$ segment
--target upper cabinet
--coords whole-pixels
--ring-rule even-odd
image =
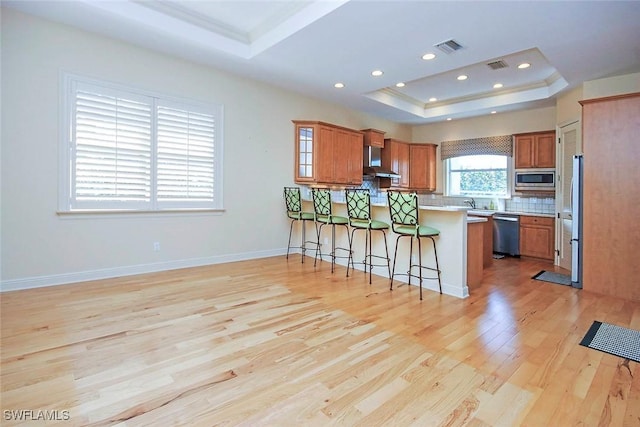
[[[364,129],[362,131],[364,135],[364,146],[370,146],[382,148],[384,147],[384,136],[385,132],[380,130],[372,129]]]
[[[515,135],[515,169],[528,168],[555,168],[556,162],[555,131],[540,132],[521,134]]]
[[[410,189],[418,191],[435,191],[436,187],[436,151],[437,145],[433,144],[410,144],[410,151],[409,184]]]
[[[391,188],[405,189],[409,189],[409,177],[410,155],[410,144],[405,142],[393,139],[384,139],[384,147],[382,151],[381,158],[382,167],[388,170],[390,170],[400,175],[400,178],[391,178]]]
[[[436,151],[437,145],[433,144],[413,144],[393,139],[385,139],[384,148],[382,151],[382,166],[395,172],[401,176],[391,180],[391,187],[399,189],[408,189],[418,191],[434,191],[436,188]]]
[[[295,128],[295,182],[299,184],[309,184],[313,183],[326,184],[358,185],[362,183],[363,167],[363,133],[355,130],[317,121],[302,121],[294,120]]]

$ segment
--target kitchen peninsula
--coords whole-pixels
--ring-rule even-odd
[[[459,206],[420,206],[419,222],[423,225],[428,225],[440,230],[440,236],[436,238],[436,242],[441,273],[442,293],[460,298],[465,298],[469,296],[467,261],[468,239],[468,224],[487,220],[482,218],[467,219],[468,208]],[[409,261],[409,242],[401,240],[396,267],[396,272],[406,272]],[[386,203],[372,203],[372,215],[374,219],[390,223],[389,210]],[[356,262],[364,258],[364,236],[356,234],[353,250]],[[336,247],[348,247],[348,238],[344,227],[336,227]],[[333,201],[333,215],[347,216],[345,202]],[[380,235],[373,235],[373,253],[384,253],[384,244]],[[433,263],[432,246],[422,244],[423,258],[426,265]],[[390,230],[387,234],[387,241],[391,258],[393,256],[397,235]],[[437,280],[423,280],[423,289],[438,292]],[[328,231],[323,231],[321,238],[323,246],[323,253],[329,253]],[[374,267],[373,273],[388,278],[386,267]],[[304,200],[303,211],[313,211],[312,201]],[[299,241],[300,237],[300,227],[295,227],[292,239]],[[407,277],[399,276],[393,280],[407,283]],[[346,259],[338,259],[336,263],[346,266]],[[417,286],[420,280],[412,278],[411,284]],[[425,277],[432,277],[433,272],[427,271]],[[356,264],[356,269],[363,270],[363,265]],[[414,251],[417,251],[417,242],[414,241]],[[326,268],[321,263],[317,268]],[[307,238],[311,237],[308,229]],[[482,251],[480,241],[480,257]]]

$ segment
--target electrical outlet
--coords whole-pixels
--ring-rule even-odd
[[[154,242],[153,245],[153,250],[156,251],[160,251],[160,242]]]

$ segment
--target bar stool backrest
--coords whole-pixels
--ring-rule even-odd
[[[288,217],[294,219],[299,218],[301,211],[301,200],[300,189],[297,187],[284,187],[284,196],[287,213]]]
[[[312,193],[315,215],[321,219],[325,219],[331,217],[332,213],[331,195],[330,190],[324,189],[312,188]]]
[[[350,220],[356,220],[367,221],[371,219],[370,193],[368,189],[346,189],[345,192],[348,216]]]
[[[387,191],[390,216],[392,223],[392,227],[395,232],[395,226],[418,226],[418,198],[416,192],[405,192]]]

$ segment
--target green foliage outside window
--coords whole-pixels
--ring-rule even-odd
[[[507,193],[507,175],[506,170],[478,171],[464,171],[460,172],[460,191],[465,194],[490,195],[498,193]]]

